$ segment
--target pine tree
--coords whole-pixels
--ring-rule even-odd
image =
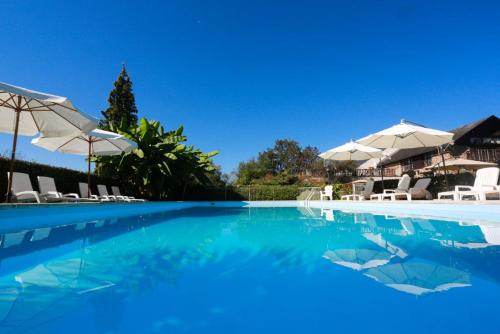
[[[100,122],[100,127],[103,129],[108,130],[112,127],[124,127],[137,126],[138,119],[137,114],[138,111],[135,102],[132,86],[132,82],[126,70],[125,66],[123,66],[119,75],[114,84],[114,88],[110,93],[108,99],[109,107],[104,111],[102,111],[103,118]]]

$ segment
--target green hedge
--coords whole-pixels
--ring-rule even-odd
[[[266,200],[296,200],[305,189],[302,187],[294,185],[274,186],[263,185],[261,186],[238,186],[216,187],[196,187],[187,190],[183,200],[190,201],[232,201],[249,200],[253,201]]]
[[[79,193],[78,182],[87,182],[87,174],[83,172],[78,171],[65,168],[51,166],[27,161],[19,160],[15,162],[14,171],[19,172],[26,173],[30,175],[31,182],[34,190],[38,190],[37,176],[45,176],[54,178],[58,191],[65,193]],[[5,195],[7,192],[7,185],[8,181],[7,176],[10,166],[10,160],[0,156],[0,200],[1,202],[5,201]],[[111,180],[93,175],[91,175],[91,191],[97,195],[97,184],[104,184],[108,186],[116,185],[116,181],[114,184]]]

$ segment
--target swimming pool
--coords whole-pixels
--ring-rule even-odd
[[[206,206],[152,203],[143,205],[60,206],[0,208],[0,333],[357,333],[446,333],[499,332],[500,322],[496,305],[500,299],[500,222],[444,220],[322,208],[285,207],[246,207],[242,204]]]

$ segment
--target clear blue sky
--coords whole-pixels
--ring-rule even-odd
[[[236,1],[177,1],[4,1],[2,5],[0,56],[0,81],[71,98],[76,106],[95,117],[106,107],[108,93],[124,61],[133,80],[140,116],[159,120],[168,128],[184,125],[190,142],[205,150],[221,150],[216,162],[227,172],[235,169],[239,161],[247,159],[269,146],[278,138],[291,138],[324,150],[389,126],[405,118],[440,129],[449,129],[500,111],[500,1],[494,1]],[[30,138],[23,137],[19,148],[20,157],[84,170],[85,164],[81,157],[46,152],[29,144]],[[10,150],[12,136],[1,134],[0,151]]]

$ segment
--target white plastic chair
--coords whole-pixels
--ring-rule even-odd
[[[472,197],[476,200],[486,200],[487,195],[492,194],[498,195],[500,198],[500,187],[498,184],[498,180],[500,173],[500,169],[496,167],[480,168],[476,173],[475,181],[473,186],[457,185],[453,191],[442,192],[438,193],[438,199],[443,199],[443,197],[451,197],[455,200],[462,200],[468,196]]]
[[[320,200],[323,200],[324,198],[328,198],[331,200],[333,200],[333,186],[331,185],[326,185],[323,192],[322,190],[320,193]]]

